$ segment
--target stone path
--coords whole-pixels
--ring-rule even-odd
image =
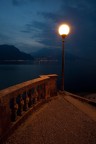
[[[57,96],[56,98],[42,106],[39,110],[35,112],[18,128],[10,137],[7,141],[6,144],[96,144],[96,122],[94,121],[84,113],[78,109],[70,103],[69,102],[65,100],[63,96]]]

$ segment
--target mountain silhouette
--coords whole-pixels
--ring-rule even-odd
[[[30,54],[26,54],[26,53],[20,51],[19,49],[12,45],[7,45],[3,44],[5,45],[0,45],[0,59],[1,61],[6,60],[33,60],[33,58]]]
[[[54,49],[48,48],[43,48],[35,52],[32,52],[31,55],[35,58],[46,58],[50,60],[51,58],[51,60],[54,59],[61,60],[62,58],[62,49],[57,48],[59,49],[56,49],[52,48]],[[75,61],[76,60],[81,60],[81,58],[73,54],[66,52],[64,54],[64,58],[67,60]]]

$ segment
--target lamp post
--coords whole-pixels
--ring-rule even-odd
[[[61,90],[64,91],[64,43],[65,37],[69,34],[70,30],[69,26],[66,24],[62,24],[59,28],[59,34],[61,35],[62,39],[62,77]]]

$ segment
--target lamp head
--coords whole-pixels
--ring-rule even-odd
[[[63,38],[64,38],[68,35],[70,31],[70,27],[66,24],[62,24],[59,28],[59,33],[62,37]]]

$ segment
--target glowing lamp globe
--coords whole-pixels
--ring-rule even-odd
[[[66,24],[62,24],[59,28],[59,33],[62,37],[66,37],[69,33],[70,31],[70,27]]]

